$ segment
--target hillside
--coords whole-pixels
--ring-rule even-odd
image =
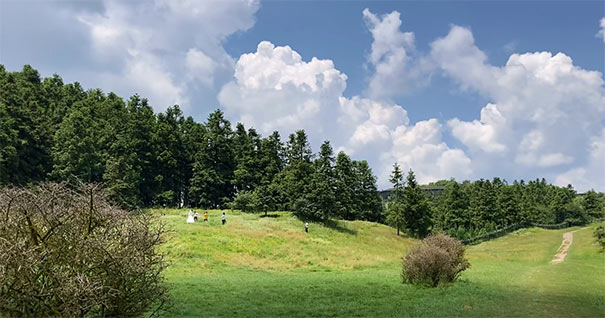
[[[358,316],[444,316],[555,317],[578,316],[589,317],[602,316],[605,311],[603,292],[605,288],[605,257],[593,243],[592,232],[594,226],[559,230],[523,229],[502,238],[468,247],[467,254],[472,266],[458,282],[445,288],[427,289],[400,284],[399,276],[401,255],[416,242],[408,238],[397,237],[392,229],[383,225],[359,221],[341,221],[329,227],[310,223],[310,233],[304,233],[303,223],[287,213],[271,213],[269,217],[227,211],[227,225],[220,226],[220,211],[211,211],[209,223],[185,224],[185,210],[155,210],[173,231],[164,247],[171,262],[165,276],[173,287],[174,304],[167,316]],[[550,263],[561,243],[563,233],[578,229],[564,263],[554,265]]]

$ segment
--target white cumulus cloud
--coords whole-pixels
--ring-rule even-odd
[[[531,175],[537,172],[557,175],[557,171],[567,171],[567,179],[571,175],[579,176],[589,166],[595,151],[602,148],[593,146],[595,138],[599,139],[602,133],[605,116],[605,100],[602,73],[586,70],[574,65],[570,57],[562,53],[539,52],[520,54],[512,54],[504,66],[499,67],[489,64],[486,55],[475,45],[472,33],[469,29],[453,25],[448,35],[431,43],[431,57],[443,72],[456,81],[462,88],[475,91],[487,97],[491,101],[482,109],[479,120],[463,121],[455,118],[447,122],[452,134],[471,150],[473,162],[500,161],[513,164],[509,168],[521,175]],[[503,164],[496,167],[487,167],[490,173],[502,173]],[[605,186],[605,180],[592,186]]]
[[[135,92],[150,99],[156,110],[162,110],[173,104],[181,104],[186,110],[191,104],[190,98],[195,94],[211,96],[210,100],[214,99],[216,92],[233,75],[234,59],[221,47],[226,38],[233,33],[246,30],[253,26],[255,20],[254,15],[259,7],[258,1],[190,1],[186,0],[170,1],[163,0],[147,1],[129,1],[103,0],[103,11],[79,11],[74,15],[78,21],[88,28],[94,57],[98,63],[110,65],[98,77],[94,84],[127,96]]]
[[[412,168],[417,171],[420,181],[424,182],[455,176],[460,178],[469,176],[471,172],[470,161],[462,150],[450,149],[441,139],[441,126],[435,118],[410,125],[406,109],[393,103],[355,96],[348,98],[343,95],[346,85],[347,76],[335,68],[332,61],[314,58],[305,62],[298,53],[288,46],[276,46],[268,41],[260,42],[255,52],[241,55],[236,64],[234,79],[223,87],[219,95],[219,101],[229,116],[259,130],[265,134],[277,129],[283,137],[297,129],[306,129],[315,150],[323,140],[330,140],[336,150],[344,150],[358,159],[367,159],[378,175],[380,187],[388,187],[388,175],[396,160],[406,169]]]
[[[370,78],[367,90],[370,97],[380,99],[388,99],[406,92],[410,89],[426,82],[428,72],[427,71],[430,66],[424,58],[417,58],[413,32],[404,32],[400,30],[402,23],[400,13],[396,11],[380,16],[376,15],[366,8],[363,12],[363,18],[373,38],[371,51],[368,57],[368,62],[373,68],[373,74]]]

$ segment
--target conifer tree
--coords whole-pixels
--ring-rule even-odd
[[[403,190],[403,215],[406,232],[412,236],[418,238],[423,238],[430,233],[431,223],[431,213],[430,206],[422,188],[417,183],[413,171],[410,169],[407,177],[405,186]]]
[[[366,160],[353,162],[355,178],[354,197],[353,196],[354,208],[357,209],[356,218],[369,221],[380,222],[384,222],[384,217],[382,213],[382,202],[376,184],[376,178],[373,173]]]
[[[325,221],[336,215],[336,204],[335,181],[333,171],[334,160],[332,148],[328,140],[321,145],[319,154],[313,165],[313,171],[307,193],[305,197],[307,201],[307,207],[303,209],[299,206],[295,212],[304,218],[308,218]]]
[[[232,139],[233,131],[232,133],[230,122],[224,118],[224,113],[218,110],[210,114],[206,126],[206,133],[204,142],[199,152],[197,153],[195,162],[193,166],[193,175],[189,192],[193,205],[204,207],[221,207],[233,198],[234,190],[232,183],[235,164]]]
[[[387,217],[386,222],[397,229],[397,235],[400,235],[400,231],[404,229],[406,225],[405,210],[403,194],[403,188],[404,184],[402,172],[398,163],[394,163],[393,170],[390,176],[390,181],[393,185],[393,189],[391,195],[388,200],[387,205]]]

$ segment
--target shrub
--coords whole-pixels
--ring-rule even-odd
[[[596,238],[596,242],[600,245],[601,249],[601,252],[605,252],[605,227],[602,225],[596,228],[594,232],[594,237]]]
[[[38,317],[59,316],[136,316],[148,312],[156,312],[165,305],[168,299],[168,291],[161,273],[166,266],[162,255],[157,253],[156,248],[162,241],[164,226],[145,214],[132,214],[108,203],[103,190],[96,185],[85,185],[73,188],[66,185],[49,183],[27,189],[9,188],[0,188],[0,316],[34,316]]]
[[[464,257],[464,247],[461,242],[445,234],[439,233],[425,238],[419,245],[411,249],[403,259],[402,278],[403,282],[418,285],[424,285],[430,287],[435,287],[439,285],[443,285],[456,280],[460,273],[470,267],[469,263]]]

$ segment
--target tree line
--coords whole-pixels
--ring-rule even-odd
[[[113,93],[105,94],[99,89],[84,90],[78,83],[65,84],[58,75],[42,79],[36,70],[26,64],[20,72],[8,72],[0,64],[0,185],[25,185],[42,181],[67,181],[74,179],[89,183],[103,183],[111,198],[125,207],[169,207],[234,208],[249,212],[288,210],[304,219],[324,221],[333,218],[366,220],[387,223],[414,236],[423,237],[433,231],[443,231],[459,238],[466,238],[522,222],[547,223],[580,223],[603,216],[604,194],[590,191],[580,197],[571,186],[559,187],[547,184],[545,180],[507,182],[500,179],[457,182],[453,180],[443,180],[432,184],[446,188],[440,195],[428,197],[411,172],[405,179],[399,166],[395,165],[391,179],[395,193],[384,203],[380,198],[373,173],[367,162],[353,160],[343,151],[335,155],[329,141],[323,142],[318,153],[313,153],[304,130],[295,131],[283,142],[278,131],[264,137],[254,129],[237,122],[234,128],[220,110],[211,113],[203,124],[185,116],[177,105],[156,114],[145,98],[135,95],[125,100]]]
[[[383,221],[382,206],[376,185],[376,179],[366,161],[353,161],[344,151],[334,155],[329,141],[324,142],[318,154],[313,153],[304,130],[294,131],[284,143],[277,131],[266,137],[240,123],[233,127],[220,110],[211,113],[204,124],[184,115],[177,104],[156,115],[146,98],[135,95],[125,101],[114,93],[105,94],[99,89],[84,90],[79,83],[64,84],[58,75],[42,79],[37,71],[27,64],[20,72],[8,72],[0,64],[0,185],[23,185],[49,180],[77,180],[88,183],[103,183],[109,195],[125,207],[182,206],[209,208],[237,207],[247,211],[293,210],[302,218],[321,220],[336,218]]]
[[[431,232],[444,232],[460,239],[467,239],[518,224],[557,224],[580,225],[605,217],[605,194],[592,190],[579,195],[571,185],[564,187],[548,184],[545,179],[538,179],[527,182],[515,180],[511,185],[498,177],[491,180],[480,179],[473,182],[467,181],[460,183],[454,180],[442,180],[428,185],[444,187],[444,191],[435,195],[429,195],[417,184],[413,171],[409,172],[406,181],[399,166],[395,164],[390,178],[393,185],[393,193],[386,202],[387,222],[397,229],[398,233],[402,230],[414,237],[424,237]]]

